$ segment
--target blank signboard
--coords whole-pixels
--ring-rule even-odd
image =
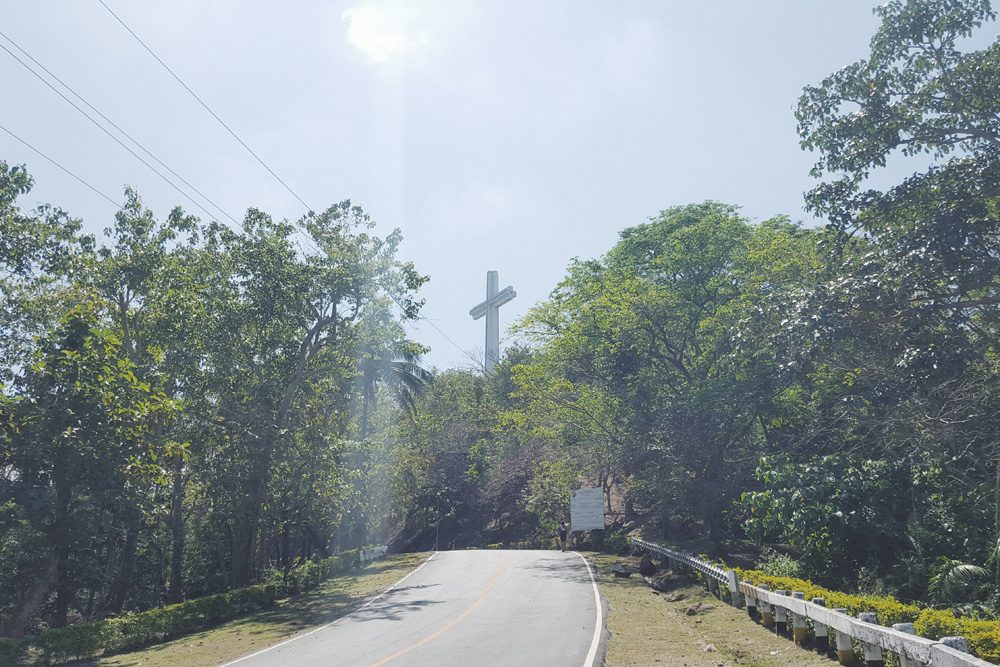
[[[577,531],[599,529],[605,529],[603,498],[603,492],[601,488],[592,488],[588,489],[579,489],[571,492],[570,508],[571,512],[571,531]]]

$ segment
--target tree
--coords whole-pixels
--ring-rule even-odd
[[[568,275],[546,303],[534,308],[519,327],[541,347],[537,362],[515,376],[536,410],[546,411],[548,423],[562,424],[568,441],[582,443],[593,456],[595,477],[606,488],[627,481],[630,494],[666,516],[682,507],[703,516],[712,536],[717,538],[726,497],[732,494],[735,470],[727,469],[726,459],[760,451],[784,388],[773,381],[781,357],[756,333],[775,324],[775,315],[762,306],[810,283],[817,258],[811,234],[779,219],[753,226],[738,216],[736,207],[708,202],[665,210],[649,223],[622,231],[620,241],[603,259],[573,263]]]
[[[842,436],[854,425],[855,442],[896,454],[922,449],[953,460],[946,467],[956,483],[970,490],[983,481],[978,464],[997,455],[987,424],[995,419],[998,406],[983,403],[978,387],[993,383],[993,350],[1000,341],[1000,281],[1000,81],[1000,40],[981,50],[962,51],[959,44],[996,15],[986,0],[960,0],[945,3],[928,0],[896,0],[874,10],[883,22],[871,41],[871,55],[805,89],[796,110],[803,147],[820,153],[813,175],[833,177],[806,195],[808,207],[830,219],[826,240],[830,261],[827,279],[788,319],[820,337],[826,357],[815,378],[849,390],[828,392],[827,425]],[[895,158],[920,167],[916,173],[884,191],[870,188],[870,176]],[[834,396],[856,409],[832,412]]]
[[[803,147],[820,152],[813,174],[835,176],[806,195],[809,208],[828,217],[838,235],[832,244],[834,249],[859,244],[868,249],[851,257],[851,265],[839,273],[849,276],[851,293],[878,304],[882,317],[894,319],[907,331],[934,326],[949,329],[957,340],[976,317],[994,323],[1000,299],[997,292],[1000,187],[1000,40],[980,51],[962,52],[957,44],[995,16],[987,0],[966,0],[944,3],[928,0],[896,0],[874,10],[883,21],[871,42],[871,55],[805,89],[796,110]],[[869,176],[895,156],[908,157],[913,164],[920,155],[930,156],[923,170],[884,192],[863,189]],[[933,357],[936,352],[925,346],[915,350],[921,357]]]
[[[12,396],[4,396],[0,412],[3,435],[0,439],[0,496],[11,501],[12,520],[25,523],[41,536],[44,547],[37,579],[26,589],[0,630],[3,636],[18,636],[54,586],[57,592],[54,626],[64,625],[72,597],[84,583],[99,578],[96,557],[100,550],[95,538],[102,532],[97,521],[104,511],[150,483],[149,477],[159,471],[152,463],[163,451],[154,447],[147,436],[155,415],[174,409],[165,395],[151,395],[149,386],[134,375],[134,365],[120,353],[120,343],[101,323],[101,311],[85,305],[64,318],[42,343],[32,366],[17,379]]]

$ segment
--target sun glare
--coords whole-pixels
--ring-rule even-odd
[[[343,15],[343,19],[349,22],[347,41],[355,46],[373,62],[377,63],[386,62],[389,58],[403,49],[407,43],[407,39],[401,30],[394,28],[383,11],[375,7],[366,6],[346,10]]]

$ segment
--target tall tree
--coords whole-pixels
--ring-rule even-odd
[[[134,375],[135,366],[120,351],[120,343],[102,323],[100,311],[84,305],[62,320],[41,344],[34,363],[15,382],[12,395],[3,397],[0,467],[6,472],[0,482],[0,497],[11,498],[16,519],[26,523],[43,537],[42,564],[36,580],[26,589],[0,630],[4,636],[18,636],[55,586],[57,595],[53,625],[64,625],[71,601],[82,581],[96,578],[85,571],[97,563],[85,562],[100,550],[93,538],[101,532],[95,519],[150,482],[143,476],[157,473],[152,463],[159,452],[148,439],[149,427],[156,412],[173,409],[168,398],[151,394],[149,386]]]
[[[761,311],[762,303],[809,283],[817,260],[811,235],[779,219],[753,226],[738,216],[735,207],[710,202],[665,210],[649,223],[622,231],[621,240],[603,259],[575,263],[548,303],[535,307],[520,327],[542,346],[537,365],[518,376],[523,389],[558,422],[575,425],[577,442],[589,444],[595,455],[597,481],[605,485],[628,479],[633,490],[642,490],[646,504],[664,511],[682,505],[703,516],[715,537],[726,496],[733,493],[731,474],[725,460],[754,451],[764,437],[763,428],[784,388],[772,381],[779,360],[758,337],[750,335],[761,319],[773,323],[774,314]]]

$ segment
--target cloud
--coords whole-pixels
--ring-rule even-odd
[[[372,63],[384,63],[394,57],[421,45],[427,41],[426,33],[419,32],[416,36],[412,35],[411,24],[416,12],[412,8],[394,7],[381,7],[370,4],[365,4],[356,8],[347,9],[343,14],[342,19],[348,22],[347,41],[361,51]]]

